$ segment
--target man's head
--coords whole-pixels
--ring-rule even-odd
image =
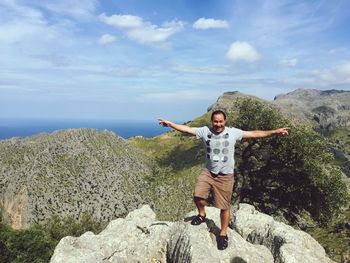
[[[220,133],[225,129],[226,119],[226,115],[223,111],[219,110],[216,110],[212,112],[211,117],[212,127],[216,133]]]

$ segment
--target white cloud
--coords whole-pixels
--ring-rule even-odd
[[[219,20],[208,18],[210,19],[205,18],[201,18],[194,22],[193,27],[193,28],[198,29],[202,29],[219,28],[228,28],[229,26],[228,22],[224,20]]]
[[[350,62],[344,64],[342,64],[335,67],[331,69],[319,71],[314,71],[313,74],[314,77],[319,84],[324,86],[331,85],[335,85],[350,84]]]
[[[164,42],[172,35],[179,31],[183,29],[183,24],[180,22],[176,23],[174,23],[170,26],[166,27],[160,27],[150,24],[144,25],[141,27],[135,28],[127,32],[127,36],[131,39],[136,41],[140,43],[159,43]]]
[[[337,48],[329,50],[329,54],[344,53],[348,50],[344,48]]]
[[[260,59],[261,58],[260,54],[256,51],[254,47],[249,44],[248,42],[241,41],[237,41],[233,43],[232,43],[226,55],[227,58],[233,61],[238,61],[240,60],[248,62],[254,62]]]
[[[99,38],[98,43],[102,45],[107,45],[112,43],[116,41],[116,37],[112,35],[108,34],[105,34],[103,35]]]
[[[35,8],[23,5],[13,1],[6,1],[0,4],[0,43],[12,45],[14,43],[22,45],[22,49],[26,44],[27,48],[35,47],[36,51],[41,46],[47,45],[53,41],[57,44],[59,42],[68,44],[70,40],[68,39],[77,28],[75,24],[71,20],[65,19],[58,19],[53,22],[49,22],[48,18],[44,14],[43,8]]]
[[[129,39],[137,42],[143,44],[161,44],[167,41],[169,37],[176,33],[184,28],[184,23],[181,21],[175,21],[165,22],[162,26],[158,26],[153,24],[149,22],[145,22],[141,17],[129,15],[118,15],[106,16],[105,14],[101,14],[99,17],[101,21],[107,24],[115,27],[119,29],[123,30]]]
[[[100,20],[106,24],[119,28],[133,28],[140,27],[143,25],[143,21],[141,17],[130,15],[113,15],[108,17],[104,13],[99,16]]]
[[[182,64],[177,64],[179,65],[174,65],[171,69],[175,72],[193,74],[203,74],[222,75],[232,75],[232,68],[228,66],[224,65],[219,65],[201,66],[197,66]]]
[[[171,102],[176,101],[181,101],[185,100],[194,101],[206,100],[211,97],[217,97],[219,92],[217,91],[208,91],[192,89],[190,90],[176,90],[175,88],[171,90],[173,91],[165,92],[154,92],[142,94],[137,98],[137,100],[142,101],[163,101],[161,102],[167,101]]]
[[[293,58],[289,59],[284,59],[279,63],[282,65],[288,67],[295,67],[297,65],[298,61],[298,59],[296,58]]]
[[[33,6],[40,7],[38,8],[43,8],[55,14],[61,15],[65,15],[78,20],[85,19],[92,19],[96,9],[98,2],[97,0],[62,0],[58,1],[46,0],[39,1],[34,1]]]

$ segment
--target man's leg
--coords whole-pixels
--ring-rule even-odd
[[[219,235],[221,236],[225,236],[227,235],[227,231],[230,219],[230,208],[226,209],[221,209],[220,215],[221,223],[221,227]]]
[[[218,249],[221,250],[228,248],[228,239],[227,232],[230,219],[230,206],[232,194],[234,178],[233,179],[233,174],[222,176],[217,177],[215,184],[213,184],[214,202],[215,206],[220,209],[221,228],[218,236],[217,237],[217,241]]]
[[[206,215],[205,210],[205,206],[206,204],[205,199],[198,197],[194,197],[194,200],[198,210],[198,214],[202,216],[203,217],[207,216]]]
[[[206,199],[208,196],[209,191],[211,187],[211,183],[212,179],[211,175],[208,169],[204,169],[199,175],[196,182],[194,192],[194,201],[197,207],[199,215],[203,217],[205,217],[205,211]]]
[[[195,196],[194,199],[196,205],[198,209],[198,215],[193,218],[191,222],[192,225],[199,225],[203,223],[205,223],[206,219],[205,206],[205,199],[198,197]]]

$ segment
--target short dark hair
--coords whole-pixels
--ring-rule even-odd
[[[214,115],[221,114],[224,116],[224,120],[226,120],[226,115],[224,111],[220,110],[216,110],[212,112],[211,117],[211,122],[213,119]]]

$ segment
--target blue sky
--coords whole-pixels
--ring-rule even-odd
[[[1,0],[0,5],[0,118],[107,119],[151,120],[160,117],[185,121],[201,115],[222,93],[235,90],[270,100],[276,95],[300,88],[335,89],[350,90],[350,1],[344,0],[323,1],[205,0],[154,1],[148,0],[63,0],[59,1]]]

